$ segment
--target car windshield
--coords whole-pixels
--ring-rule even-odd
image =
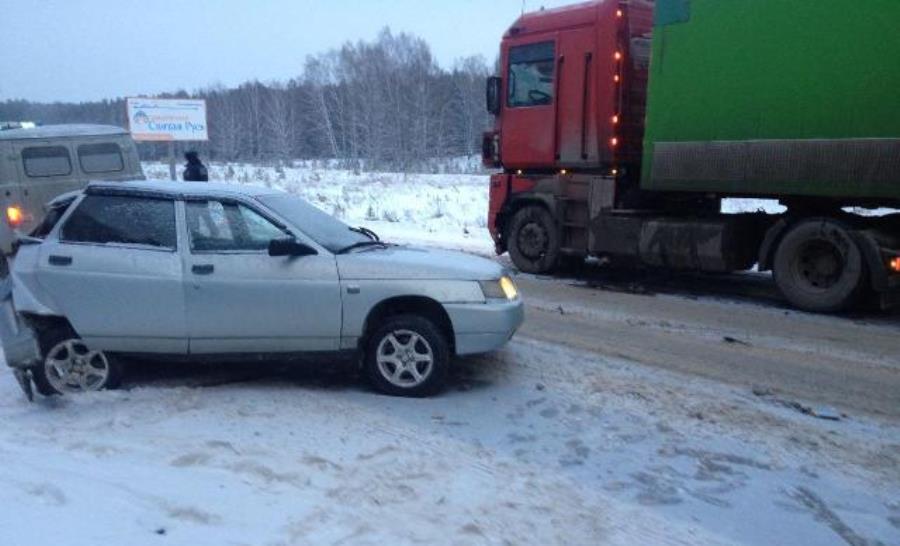
[[[372,242],[371,238],[358,230],[354,230],[334,217],[310,204],[299,197],[287,194],[260,195],[257,199],[263,204],[294,224],[317,243],[332,252],[337,253],[352,246]]]

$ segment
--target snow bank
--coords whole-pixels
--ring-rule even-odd
[[[268,167],[245,164],[210,164],[210,178],[218,181],[274,187],[300,196],[351,225],[364,225],[374,230],[387,240],[449,248],[459,248],[488,255],[493,253],[493,244],[486,228],[488,179],[486,175],[374,173],[335,169],[324,163],[304,162],[294,167]],[[168,166],[160,163],[144,163],[144,171],[149,179],[168,179]]]

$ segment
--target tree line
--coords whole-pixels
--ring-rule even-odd
[[[438,66],[426,41],[406,33],[394,34],[386,27],[374,41],[349,42],[338,49],[307,57],[298,77],[282,82],[249,81],[231,89],[217,85],[190,94],[182,90],[157,96],[161,98],[202,98],[207,100],[209,142],[189,145],[211,160],[276,162],[294,159],[334,159],[344,166],[356,168],[413,170],[443,158],[478,154],[481,134],[490,121],[484,106],[484,83],[491,70],[480,55],[461,59],[448,69]],[[102,123],[127,127],[124,98],[78,103],[37,103],[24,100],[0,101],[0,119],[37,121],[44,124],[65,123]],[[165,156],[166,145],[142,143],[140,147],[142,159],[158,159]]]

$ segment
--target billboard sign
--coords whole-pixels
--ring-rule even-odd
[[[208,141],[206,109],[206,101],[197,99],[172,99],[128,98],[126,102],[129,127],[135,141]]]

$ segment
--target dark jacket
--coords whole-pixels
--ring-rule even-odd
[[[193,181],[208,182],[208,171],[204,164],[195,156],[187,156],[188,161],[183,172],[183,181]]]

